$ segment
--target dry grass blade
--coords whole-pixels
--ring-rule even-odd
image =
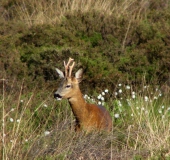
[[[30,0],[26,1],[24,0],[20,0],[15,7],[15,9],[18,15],[18,18],[22,21],[26,23],[30,26],[40,24],[55,24],[56,22],[60,22],[65,15],[69,13],[79,12],[83,13],[87,12],[96,11],[102,14],[109,15],[113,14],[117,16],[117,17],[124,16],[122,15],[127,16],[133,14],[135,18],[136,17],[140,17],[141,14],[143,14],[142,11],[147,9],[149,5],[149,3],[144,0],[143,1],[139,3],[135,0],[126,1],[118,2],[114,2],[110,0],[89,0],[83,1],[75,0],[71,1],[67,0],[60,0],[56,1],[52,0],[48,1],[40,0],[41,1]]]

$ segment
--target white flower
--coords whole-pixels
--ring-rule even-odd
[[[120,90],[117,92],[122,93],[122,89],[118,89]]]
[[[129,90],[130,88],[131,87],[127,85],[126,88],[127,89]]]
[[[101,97],[101,100],[104,101],[104,97]]]
[[[20,100],[20,103],[23,103],[24,101],[25,100]]]
[[[120,101],[119,102],[118,100],[118,104],[121,108],[122,104]]]
[[[98,104],[99,105],[103,104],[99,101]]]
[[[139,110],[139,107],[136,107],[137,110]]]
[[[105,89],[105,93],[108,93],[108,89]]]
[[[164,109],[166,107],[164,105],[160,108]]]
[[[12,118],[8,119],[11,121],[9,122],[14,122],[14,119]]]
[[[84,96],[84,98],[85,100],[88,96],[86,93]]]
[[[146,96],[144,97],[145,101],[148,101],[149,98]]]
[[[131,105],[131,101],[128,99],[126,99],[129,106]]]
[[[102,92],[102,95],[105,95],[105,92]]]
[[[133,94],[132,97],[134,100],[136,98],[135,94]]]
[[[100,93],[99,96],[97,98],[100,100],[102,96]]]
[[[159,95],[161,98],[162,94],[162,93],[160,93]]]
[[[143,111],[146,109],[143,107],[140,109]]]
[[[161,115],[162,111],[160,108],[158,111]]]
[[[115,92],[115,96],[119,95],[117,94],[119,93]]]
[[[102,102],[102,106],[106,105],[105,104],[105,102]]]
[[[133,90],[132,95],[135,95],[135,92]]]
[[[45,131],[44,134],[46,136],[50,134],[50,131]]]
[[[134,116],[132,112],[131,117],[133,117]]]
[[[25,142],[28,142],[28,139],[25,139]]]
[[[96,101],[92,98],[91,101],[94,102]]]
[[[119,118],[119,114],[117,112],[114,116],[115,118]]]
[[[11,112],[15,111],[14,110],[14,108],[11,108]]]
[[[170,107],[168,107],[167,110],[170,111]]]
[[[20,119],[17,119],[17,123],[21,122],[20,121]]]
[[[155,95],[153,99],[155,99],[156,101],[157,97]]]
[[[123,86],[121,85],[123,84],[118,84],[119,87]]]
[[[44,107],[47,108],[48,107],[47,104],[44,104]]]

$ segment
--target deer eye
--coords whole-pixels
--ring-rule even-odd
[[[66,85],[66,88],[70,88],[72,86],[70,85]]]

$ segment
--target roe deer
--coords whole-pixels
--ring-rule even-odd
[[[111,131],[112,127],[112,119],[109,113],[104,107],[100,105],[90,104],[86,103],[79,88],[79,83],[81,82],[82,78],[83,71],[84,70],[80,69],[76,72],[75,77],[72,77],[71,74],[75,63],[73,59],[69,58],[67,65],[64,60],[65,73],[64,73],[60,70],[57,67],[56,70],[60,77],[64,79],[58,89],[54,94],[54,98],[58,99],[56,100],[60,100],[63,98],[68,99],[69,102],[76,120],[75,131],[79,131],[82,130],[86,131],[97,130],[104,130]],[[72,65],[69,64],[72,63]]]

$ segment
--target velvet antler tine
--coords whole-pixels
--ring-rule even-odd
[[[69,67],[69,77],[71,77],[73,66],[74,68],[75,62],[72,62],[74,63],[70,66]]]
[[[70,69],[69,66],[72,61],[74,61],[74,59],[70,58],[69,59],[67,65],[64,60],[65,73],[65,77],[70,76],[70,71],[69,72],[69,76],[68,74],[68,70],[70,70]],[[72,68],[73,68],[73,67],[72,66]]]

